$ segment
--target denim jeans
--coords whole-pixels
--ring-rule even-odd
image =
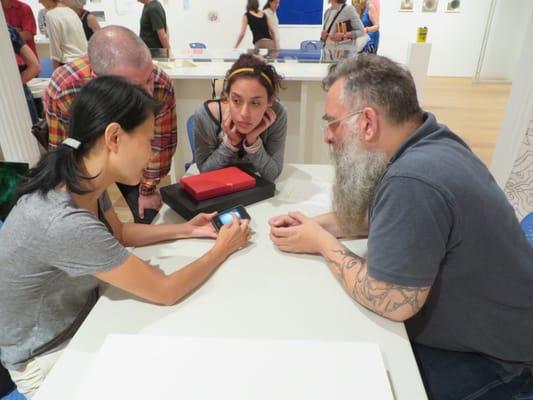
[[[23,87],[26,100],[30,114],[32,125],[36,123],[39,119],[36,106],[31,91],[28,86],[24,84]]]
[[[533,400],[533,381],[530,368],[518,368],[514,371],[507,370],[503,365],[479,354],[458,352],[436,349],[412,342],[413,350],[416,358],[430,399],[435,400]]]

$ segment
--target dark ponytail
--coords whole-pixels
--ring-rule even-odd
[[[57,148],[42,156],[36,166],[29,170],[17,191],[17,197],[37,191],[44,194],[64,183],[68,191],[79,194],[86,193],[90,191],[81,184],[81,180],[88,180],[96,178],[85,175],[80,166],[80,161],[93,148],[97,141],[104,133],[108,125],[114,122],[118,123],[124,131],[130,132],[143,123],[151,114],[155,115],[159,107],[157,102],[141,89],[129,83],[124,78],[113,76],[102,76],[93,80],[81,89],[74,102],[70,111],[69,128],[69,137],[80,143],[76,149],[64,143]]]

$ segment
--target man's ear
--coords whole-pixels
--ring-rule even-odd
[[[118,148],[121,138],[122,133],[120,125],[115,122],[113,122],[107,126],[104,133],[105,141],[106,146],[111,152],[116,153],[118,152]]]
[[[362,114],[359,120],[361,124],[361,130],[362,140],[367,143],[376,143],[379,139],[379,119],[377,111],[371,107],[363,107]]]

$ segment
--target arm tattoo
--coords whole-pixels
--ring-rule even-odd
[[[367,263],[365,259],[357,255],[348,249],[332,249],[332,252],[340,256],[340,261],[329,258],[325,259],[330,264],[335,275],[351,296],[362,305],[379,314],[385,317],[390,317],[392,313],[405,306],[410,307],[413,315],[419,311],[422,306],[431,287],[408,287],[379,281],[369,276],[367,272]],[[355,271],[353,283],[348,281],[345,273],[351,270]]]

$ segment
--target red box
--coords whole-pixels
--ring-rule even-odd
[[[194,199],[199,201],[255,187],[257,179],[238,168],[233,166],[186,177],[180,179],[180,186],[191,195]]]

